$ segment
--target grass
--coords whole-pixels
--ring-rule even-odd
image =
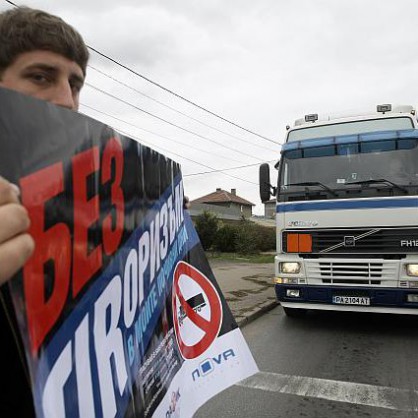
[[[220,260],[240,262],[260,263],[274,263],[274,253],[264,253],[252,255],[242,255],[235,253],[226,253],[206,251],[206,255],[208,260],[212,260],[216,259]]]

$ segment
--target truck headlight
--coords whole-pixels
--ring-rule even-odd
[[[280,263],[280,271],[281,273],[290,274],[296,274],[300,272],[300,270],[301,266],[299,262],[284,262]]]
[[[418,264],[406,264],[406,271],[408,276],[418,276]]]

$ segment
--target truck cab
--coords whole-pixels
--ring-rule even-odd
[[[268,164],[260,165],[260,196],[262,201],[268,201],[272,194],[276,199],[277,253],[275,260],[275,287],[277,298],[288,316],[302,315],[309,309],[398,313],[403,314],[418,314],[418,127],[415,109],[411,106],[395,106],[386,104],[377,106],[376,110],[362,114],[320,118],[316,113],[297,120],[292,128],[288,127],[280,159],[275,167],[278,171],[277,185],[271,185]]]

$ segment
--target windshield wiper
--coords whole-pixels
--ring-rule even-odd
[[[390,185],[399,190],[405,193],[408,193],[408,190],[401,186],[386,179],[382,178],[381,179],[377,179],[363,180],[353,182],[345,183],[347,185],[353,185],[357,184],[362,185],[368,185],[372,184],[381,183]]]
[[[325,185],[319,182],[301,182],[297,183],[292,183],[285,185],[288,186],[319,186],[321,187],[332,195],[334,196],[338,196],[334,191]]]

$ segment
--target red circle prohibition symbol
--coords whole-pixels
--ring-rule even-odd
[[[192,359],[197,357],[207,350],[218,335],[222,321],[222,310],[221,301],[218,293],[209,279],[193,266],[183,261],[179,261],[175,269],[173,276],[172,301],[175,333],[181,354],[186,359]],[[181,275],[185,275],[196,282],[200,286],[207,297],[210,308],[210,319],[208,320],[203,317],[192,308],[186,301],[179,287],[179,280]],[[204,332],[204,336],[196,343],[192,345],[187,345],[183,340],[180,332],[179,321],[177,310],[178,305],[177,298],[187,317],[198,327]]]

